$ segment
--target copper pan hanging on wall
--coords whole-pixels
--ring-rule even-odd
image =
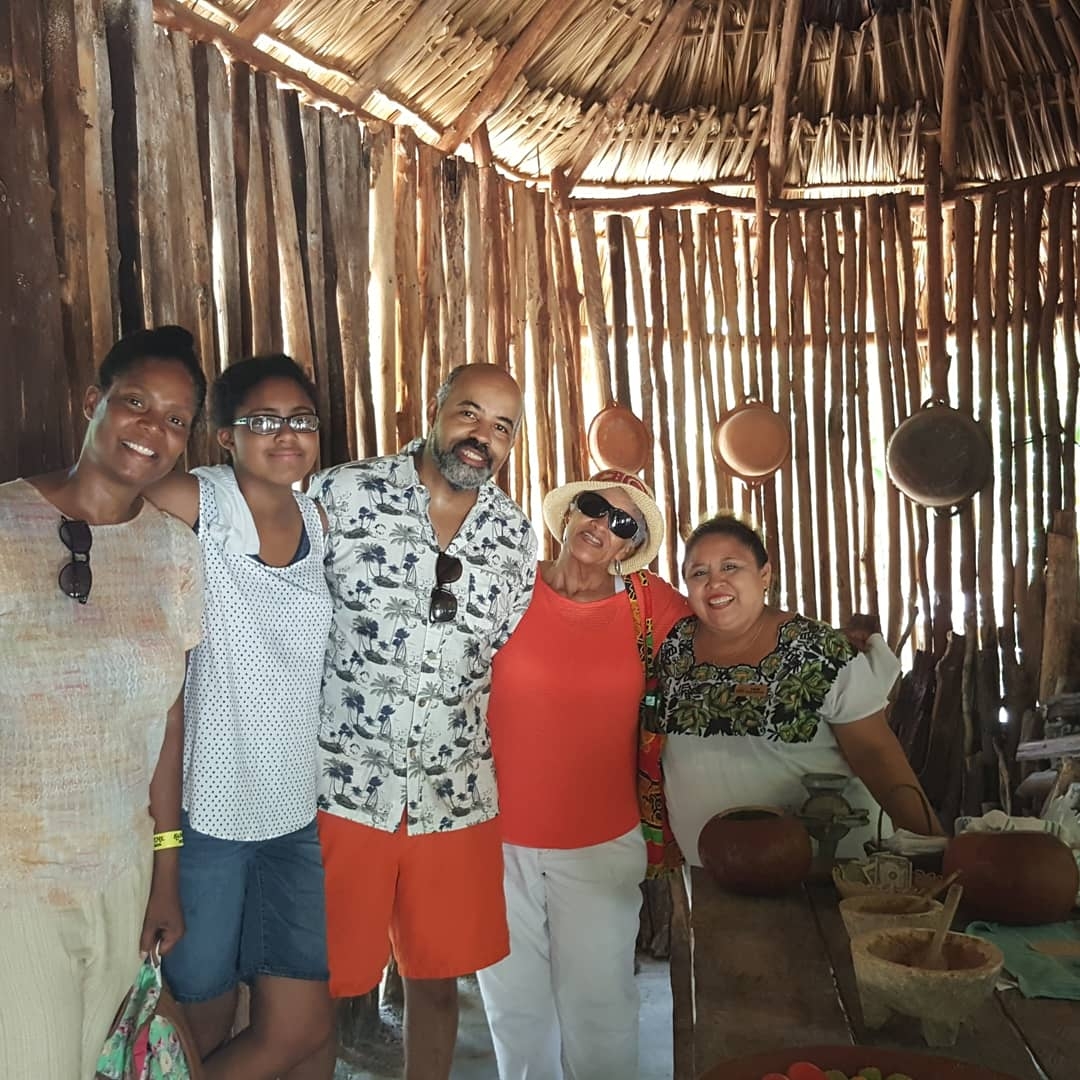
[[[791,450],[789,421],[754,397],[746,397],[741,405],[723,415],[716,424],[713,435],[713,452],[718,465],[751,487],[759,485],[767,480],[788,461]]]
[[[907,497],[920,505],[937,509],[955,507],[969,499],[991,480],[993,469],[993,449],[988,435],[972,417],[952,408],[942,399],[930,399],[916,412],[901,422],[889,440],[886,450],[886,467],[893,484]]]
[[[589,425],[587,440],[590,456],[600,468],[615,469],[631,474],[637,474],[643,470],[652,451],[653,440],[644,423],[628,408],[613,402],[599,412]]]

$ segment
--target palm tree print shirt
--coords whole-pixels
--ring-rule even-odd
[[[537,541],[523,511],[490,481],[479,489],[477,501],[445,552],[462,561],[462,577],[448,587],[459,603],[455,620],[444,624],[428,621],[439,546],[429,515],[429,496],[416,471],[413,457],[423,444],[417,439],[400,454],[342,465],[320,473],[313,479],[308,493],[322,504],[330,521],[325,568],[335,611],[324,669],[319,741],[321,758],[318,802],[321,809],[385,831],[394,831],[404,814],[411,835],[453,830],[483,823],[499,812],[487,719],[492,656],[508,639],[529,604],[535,576]]]

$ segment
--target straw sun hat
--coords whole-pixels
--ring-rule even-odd
[[[549,492],[543,502],[542,510],[545,524],[554,537],[561,542],[563,538],[566,518],[572,503],[581,492],[619,488],[630,496],[647,526],[646,542],[616,569],[612,563],[609,567],[609,573],[629,574],[644,568],[655,558],[663,541],[664,531],[663,517],[648,486],[636,476],[614,469],[608,469],[595,474],[588,480],[565,484]]]

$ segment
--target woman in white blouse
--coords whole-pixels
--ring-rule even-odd
[[[926,811],[917,779],[883,713],[890,680],[883,680],[878,667],[896,663],[880,637],[871,638],[866,652],[858,653],[843,633],[807,617],[769,607],[765,600],[772,573],[764,545],[755,531],[733,516],[721,515],[702,523],[688,538],[683,570],[692,615],[674,626],[658,653],[659,699],[646,727],[663,738],[662,761],[667,814],[676,841],[690,864],[700,865],[697,843],[701,829],[714,814],[743,804],[797,806],[807,797],[800,780],[806,772],[846,773],[854,777],[845,795],[855,806],[884,807],[895,825],[919,833],[940,832],[940,823]],[[862,836],[855,832],[846,837],[847,854],[857,854]]]
[[[165,974],[175,998],[183,1002],[204,1062],[206,1080],[286,1077],[290,1080],[326,1080],[333,1074],[333,1014],[328,991],[323,876],[316,825],[316,742],[322,670],[332,606],[323,571],[325,520],[315,503],[292,487],[314,469],[319,447],[314,385],[289,357],[278,355],[244,360],[227,368],[211,389],[211,418],[231,463],[172,476],[152,492],[154,501],[198,530],[207,582],[202,644],[191,654],[185,690],[184,844],[181,861],[181,892],[188,935],[166,961]],[[251,1024],[229,1042],[239,981],[252,983]]]

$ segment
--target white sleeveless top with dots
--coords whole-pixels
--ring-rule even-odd
[[[323,571],[324,540],[322,523],[314,501],[297,492],[306,535],[294,561],[286,567],[270,567],[254,556],[225,551],[213,537],[220,512],[212,483],[199,477],[199,535],[205,568],[206,594],[201,643],[190,653],[185,690],[184,806],[194,830],[222,839],[249,841],[271,839],[307,826],[316,814],[317,740],[322,671],[333,607]]]

